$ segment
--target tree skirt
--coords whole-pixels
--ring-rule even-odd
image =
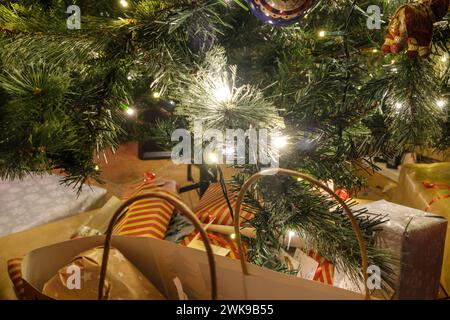
[[[77,190],[60,184],[60,176],[50,175],[46,175],[41,176],[31,175],[22,180],[10,181],[0,181],[0,236],[18,232],[86,211],[92,208],[106,193],[105,189],[97,187],[84,185],[82,192],[77,196]]]

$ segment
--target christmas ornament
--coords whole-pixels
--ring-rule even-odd
[[[399,53],[407,47],[407,56],[411,58],[418,56],[422,57],[427,57],[431,51],[431,44],[433,32],[433,23],[441,20],[447,13],[449,8],[450,0],[420,0],[419,2],[403,5],[399,7],[390,21],[388,28],[388,33],[385,37],[385,41],[382,47],[383,53]]]
[[[260,21],[278,26],[283,26],[292,24],[298,21],[301,16],[311,7],[313,0],[247,0],[251,11]]]

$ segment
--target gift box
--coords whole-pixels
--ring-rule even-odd
[[[411,164],[403,165],[400,174],[398,186],[393,198],[393,202],[406,206],[432,213],[443,217],[448,220],[450,217],[450,162],[426,164]],[[450,230],[447,229],[446,241],[441,279],[441,283],[446,292],[450,292]]]
[[[439,283],[443,259],[444,245],[447,228],[447,220],[440,216],[389,202],[384,200],[380,200],[363,206],[371,213],[384,215],[390,220],[381,225],[376,237],[377,245],[388,250],[399,263],[391,266],[394,271],[390,278],[393,278],[394,292],[393,299],[436,299],[439,291]],[[354,208],[359,209],[360,205]]]
[[[213,219],[215,224],[231,226],[233,225],[233,220],[229,211],[229,208],[220,185],[219,183],[213,183],[208,188],[195,209],[195,213],[201,222],[207,223]],[[245,206],[243,206],[241,214],[242,223],[252,218],[255,213]],[[237,193],[229,190],[227,194],[232,208],[235,208],[237,197]]]

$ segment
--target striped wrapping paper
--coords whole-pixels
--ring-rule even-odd
[[[315,274],[313,280],[328,284],[333,285],[334,273],[334,265],[318,254],[313,250],[310,250],[309,255],[309,256],[315,260],[319,263]]]
[[[195,210],[195,212],[200,221],[207,224],[213,218],[215,224],[231,226],[233,225],[233,220],[230,214],[229,209],[221,188],[220,183],[213,183],[208,188],[206,192],[203,196]],[[241,225],[253,217],[254,213],[243,205],[241,215]],[[237,193],[228,190],[227,194],[233,209],[235,208],[237,197]]]
[[[174,207],[165,200],[156,198],[149,198],[140,200],[133,203],[128,210],[114,228],[113,233],[117,235],[128,236],[132,236],[151,237],[159,239],[164,239],[171,218],[173,213]],[[159,188],[155,187],[149,184],[145,184],[138,187],[133,195],[141,194],[149,191],[149,190],[162,192],[173,195],[174,194]]]

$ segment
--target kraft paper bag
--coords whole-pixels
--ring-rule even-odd
[[[142,237],[115,236],[112,240],[112,246],[116,248],[148,278],[167,299],[178,299],[179,295],[174,281],[177,277],[182,284],[184,292],[190,300],[206,300],[211,299],[209,266],[205,252],[162,240]],[[244,276],[241,269],[240,261],[218,256],[214,256],[217,269],[218,291],[218,298],[239,300],[248,299],[288,299],[293,300],[316,299],[355,300],[364,299],[364,295],[316,282],[276,272],[249,264],[249,276]],[[57,273],[59,269],[68,263],[80,253],[97,246],[102,246],[104,242],[104,236],[76,239],[52,245],[35,250],[26,255],[22,263],[23,278],[27,299],[50,299],[41,293],[45,283]]]

